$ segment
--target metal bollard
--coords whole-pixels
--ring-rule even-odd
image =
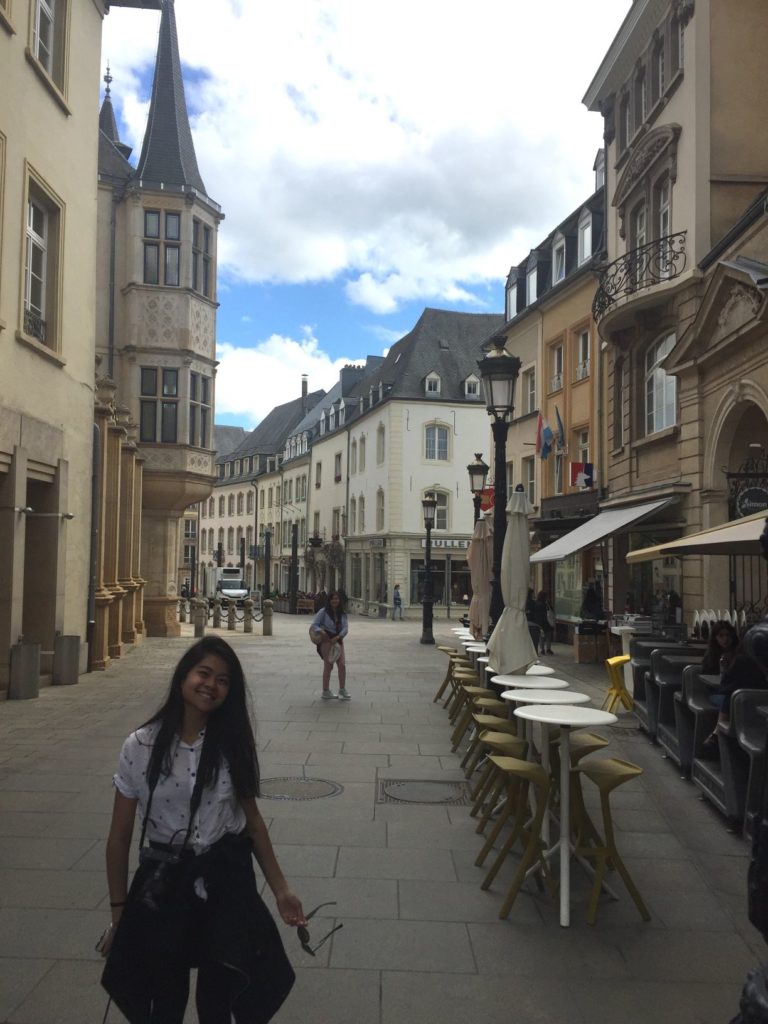
[[[253,633],[253,601],[248,597],[244,602],[244,633]]]
[[[205,628],[207,621],[207,601],[203,599],[198,599],[192,601],[192,615],[194,623],[194,634],[195,638],[202,638],[205,634]]]
[[[221,601],[219,597],[216,597],[213,606],[213,628],[221,628]]]
[[[263,636],[273,636],[273,603],[270,599],[263,602]]]
[[[187,623],[187,605],[186,600],[182,598],[179,603],[179,623]]]
[[[234,631],[236,627],[236,606],[234,601],[230,600],[228,605],[227,626],[228,630]]]

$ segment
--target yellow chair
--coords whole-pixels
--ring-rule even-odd
[[[469,815],[473,817],[483,812],[479,823],[476,829],[476,833],[482,833],[497,805],[505,785],[505,779],[503,774],[490,756],[489,756],[478,781],[471,790],[470,795],[474,803]],[[505,732],[488,729],[482,732],[480,739],[483,749],[490,754],[525,759],[528,752],[528,742]]]
[[[443,695],[447,688],[449,692],[444,707],[448,704],[453,694],[455,689],[453,677],[457,668],[462,667],[472,668],[469,660],[463,652],[449,647],[438,648],[447,654],[448,659],[448,663],[445,676],[432,701],[437,702]]]
[[[476,708],[477,702],[483,700],[496,700],[494,691],[483,687],[460,681],[458,685],[462,693],[460,709],[454,720],[455,724],[451,739],[452,745],[451,749],[455,752],[472,723],[472,715]]]
[[[624,760],[612,758],[586,760],[573,770],[594,783],[599,790],[602,816],[603,836],[602,842],[583,808],[583,802],[577,813],[580,822],[577,828],[575,855],[595,862],[595,877],[587,917],[588,924],[595,924],[599,898],[606,870],[610,866],[618,871],[643,920],[648,921],[652,918],[616,848],[609,798],[614,789],[642,774],[642,768]]]
[[[493,832],[480,854],[477,863],[481,863],[508,817],[514,812],[515,818],[512,830],[501,848],[495,861],[481,885],[481,889],[485,890],[489,888],[509,852],[517,841],[521,841],[523,848],[522,857],[499,913],[499,918],[506,918],[529,871],[536,866],[553,897],[555,890],[548,863],[544,855],[545,848],[541,835],[541,827],[548,808],[550,789],[550,778],[543,766],[521,759],[492,755],[491,759],[507,781],[510,795]],[[532,788],[534,792],[535,811],[530,818],[528,791]]]
[[[606,659],[605,663],[609,680],[609,687],[602,705],[602,710],[612,712],[621,704],[629,710],[633,710],[633,699],[625,685],[623,668],[630,660],[629,654]]]
[[[461,763],[461,767],[465,768],[465,776],[468,780],[473,773],[484,753],[484,749],[480,739],[482,732],[489,729],[515,736],[518,736],[516,719],[509,720],[487,714],[483,714],[473,711],[472,716],[475,731],[474,736]]]

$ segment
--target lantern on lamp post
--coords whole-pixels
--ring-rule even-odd
[[[470,484],[470,489],[473,495],[474,513],[474,520],[475,524],[479,520],[482,500],[482,495],[485,488],[489,469],[488,465],[484,463],[481,453],[475,453],[475,458],[474,462],[470,463],[467,468],[469,474]]]
[[[487,412],[492,418],[491,424],[494,443],[494,537],[490,616],[494,625],[498,622],[504,607],[500,584],[501,560],[506,524],[507,483],[506,478],[506,444],[508,427],[514,412],[514,390],[521,365],[520,359],[505,352],[504,338],[495,338],[493,349],[478,363],[483,385]]]

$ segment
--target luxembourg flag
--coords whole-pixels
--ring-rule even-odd
[[[538,417],[535,450],[537,455],[542,459],[546,459],[552,450],[554,436],[553,431],[546,420],[539,411]]]

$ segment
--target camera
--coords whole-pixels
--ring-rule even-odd
[[[180,864],[180,855],[167,851],[146,847],[140,850],[139,858],[141,864],[153,864],[154,868],[150,874],[145,878],[137,895],[137,901],[149,910],[156,912],[160,910],[160,906],[167,898],[173,876],[171,869],[174,865]]]

